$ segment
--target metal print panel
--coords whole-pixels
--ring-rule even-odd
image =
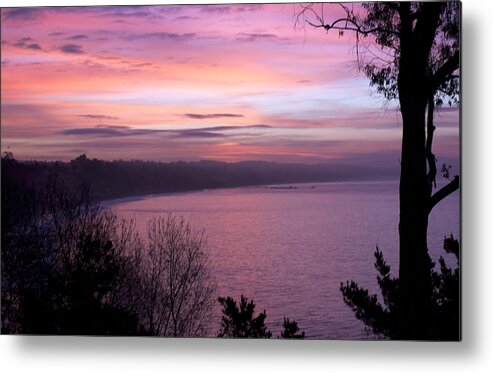
[[[1,148],[1,268],[2,334],[19,334],[314,339],[460,340],[460,208],[459,193],[460,155],[460,2],[405,2],[246,4],[8,8],[1,9]]]

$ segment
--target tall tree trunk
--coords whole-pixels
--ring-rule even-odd
[[[427,247],[428,205],[428,186],[426,174],[425,139],[425,119],[426,99],[421,100],[419,96],[410,98],[405,95],[401,101],[401,108],[403,120],[403,134],[400,183],[399,192],[400,196],[399,251],[400,256],[399,267],[400,309],[401,313],[400,338],[407,339],[424,339],[428,337],[431,303],[431,286],[430,269],[431,263]]]
[[[430,95],[429,57],[443,3],[424,3],[421,14],[413,21],[409,3],[400,3],[401,28],[400,33],[400,52],[398,82],[399,98],[403,123],[400,184],[399,190],[400,200],[399,243],[399,306],[401,314],[399,339],[430,339],[431,304],[431,260],[428,253],[427,242],[427,235],[430,195],[430,191],[427,173],[426,119],[426,109]]]

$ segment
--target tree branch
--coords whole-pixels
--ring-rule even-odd
[[[421,11],[416,21],[416,25],[413,32],[415,39],[420,46],[417,50],[422,58],[428,59],[435,37],[437,28],[439,24],[440,17],[444,4],[445,3],[433,2],[424,2],[421,7]]]
[[[453,77],[452,73],[453,74],[459,67],[460,58],[459,51],[456,51],[453,56],[448,59],[435,73],[432,78],[433,85],[436,90],[441,84],[445,83],[448,79]]]
[[[454,192],[458,189],[460,184],[459,180],[459,176],[455,176],[453,180],[449,183],[436,192],[433,196],[430,197],[428,209],[428,213],[430,213],[435,206],[442,200]]]
[[[336,20],[330,24],[323,24],[325,23],[315,24],[307,20],[306,22],[310,25],[315,28],[323,28],[327,31],[332,29],[344,31],[353,31],[359,33],[363,35],[368,35],[374,32],[379,32],[391,34],[395,35],[399,35],[399,32],[390,29],[386,29],[379,27],[372,28],[370,29],[366,29],[362,28],[359,24],[352,19],[348,17],[342,18]],[[341,22],[345,26],[338,26]],[[350,23],[353,27],[348,26]]]

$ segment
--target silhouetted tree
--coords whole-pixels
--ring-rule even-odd
[[[301,334],[298,333],[300,330],[298,326],[296,321],[290,321],[289,318],[284,317],[283,324],[283,330],[281,333],[281,338],[290,339],[304,339],[305,335],[305,334],[304,330]]]
[[[242,295],[239,304],[232,297],[219,297],[218,300],[222,307],[222,314],[221,329],[217,337],[244,338],[271,338],[272,334],[267,328],[264,323],[266,318],[266,314],[265,310],[254,317],[255,305],[251,299],[249,303],[247,298]]]
[[[54,309],[52,321],[58,334],[124,335],[147,334],[139,326],[137,316],[124,308],[110,302],[110,295],[116,286],[116,282],[120,279],[124,261],[111,241],[104,242],[90,236],[81,236],[73,256],[65,258],[69,261],[63,263],[59,271],[55,269],[50,275],[50,287],[49,292],[53,294],[51,305]]]
[[[345,302],[354,312],[357,318],[363,321],[369,332],[392,339],[398,338],[400,334],[400,313],[398,308],[399,290],[399,279],[390,277],[390,267],[386,264],[381,251],[377,248],[375,254],[375,267],[378,272],[377,278],[383,303],[379,301],[377,295],[370,295],[368,290],[360,288],[353,280],[345,284],[341,283],[340,288]],[[444,238],[444,249],[446,253],[454,255],[457,261],[457,266],[454,270],[447,266],[444,258],[440,257],[439,262],[440,266],[438,271],[431,269],[429,274],[432,279],[431,312],[430,319],[431,327],[429,338],[439,340],[460,340],[460,292],[459,243],[452,235]]]
[[[338,31],[341,37],[346,30],[356,33],[356,48],[359,66],[369,78],[372,85],[388,99],[398,99],[403,125],[400,184],[399,258],[399,295],[397,303],[399,308],[399,331],[395,337],[403,339],[427,339],[431,337],[432,290],[431,263],[427,246],[427,236],[428,218],[431,211],[439,202],[459,188],[459,177],[455,176],[449,183],[433,194],[437,169],[432,147],[435,128],[433,119],[436,107],[441,105],[443,101],[458,102],[459,82],[460,3],[452,0],[451,2],[371,2],[361,4],[361,17],[351,4],[341,4],[344,16],[332,21],[326,19],[323,3],[303,5],[298,20],[306,20],[312,27]]]
[[[147,250],[143,256],[143,262],[144,286],[143,313],[145,324],[153,335],[182,337],[202,336],[206,334],[206,324],[210,316],[214,301],[216,285],[211,269],[206,249],[206,241],[203,231],[195,231],[182,219],[169,214],[165,217],[160,217],[149,221],[147,235]]]
[[[104,334],[121,335],[141,333],[136,314],[130,312],[119,304],[120,298],[114,291],[121,280],[129,275],[124,271],[124,263],[128,261],[124,253],[128,248],[122,238],[127,226],[125,222],[117,223],[115,216],[91,203],[88,188],[82,186],[76,193],[71,192],[55,179],[43,186],[15,184],[2,179],[2,201],[12,215],[2,214],[2,332],[16,334]]]

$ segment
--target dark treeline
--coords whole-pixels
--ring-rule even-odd
[[[49,179],[57,178],[72,187],[78,187],[82,181],[90,183],[93,197],[98,201],[135,195],[182,191],[255,185],[306,182],[319,182],[353,180],[361,180],[389,178],[384,170],[371,170],[367,167],[359,166],[344,167],[336,164],[316,165],[286,164],[252,161],[233,163],[210,161],[186,162],[182,161],[169,163],[145,161],[106,161],[88,158],[84,154],[68,162],[17,161],[10,152],[2,155],[2,177],[11,179],[24,184],[46,184]]]

